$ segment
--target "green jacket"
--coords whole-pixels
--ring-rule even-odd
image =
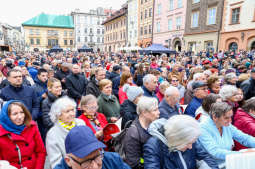
[[[119,119],[120,115],[120,106],[117,98],[113,95],[111,95],[111,97],[108,96],[102,93],[101,93],[99,97],[98,98],[98,112],[103,113],[106,117],[108,122],[112,122],[110,120],[111,117],[118,117]]]

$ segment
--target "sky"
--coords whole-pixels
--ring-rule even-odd
[[[65,15],[69,14],[73,11],[78,8],[82,12],[87,12],[91,9],[95,9],[98,7],[117,9],[120,9],[121,7],[127,0],[0,0],[1,1],[0,8],[0,22],[2,23],[6,23],[12,26],[21,26],[22,23],[34,17],[43,12],[47,14],[60,14]]]

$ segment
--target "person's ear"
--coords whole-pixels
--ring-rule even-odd
[[[70,168],[71,166],[71,160],[69,156],[68,158],[67,154],[64,159],[66,163]]]

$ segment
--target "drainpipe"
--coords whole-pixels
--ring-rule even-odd
[[[224,4],[225,4],[223,0],[222,10],[220,15],[221,15],[220,23],[218,33],[217,41],[216,52],[218,52],[219,44],[220,33],[222,29],[222,24],[223,26],[222,22],[223,18]]]

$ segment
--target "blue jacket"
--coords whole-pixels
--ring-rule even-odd
[[[38,97],[40,102],[43,100],[42,95],[47,92],[47,82],[44,83],[41,81],[36,77],[34,81],[35,83],[32,87],[35,91],[37,93],[37,97]]]
[[[31,76],[34,81],[37,76],[38,70],[36,68],[32,67],[31,66],[28,70],[28,71]]]
[[[186,109],[185,110],[184,114],[190,115],[191,116],[195,118],[195,113],[197,109],[201,106],[203,100],[196,97],[193,97],[193,98],[189,104],[188,105]]]
[[[160,102],[159,106],[160,116],[160,118],[170,119],[169,118],[174,115],[178,115],[179,113],[179,111],[181,111],[180,107],[177,103],[175,106],[175,108],[173,108],[167,103],[165,99],[164,99]]]
[[[155,92],[151,92],[144,86],[142,86],[142,88],[144,92],[144,96],[149,97],[153,97],[157,99],[158,100],[157,96],[156,96]]]
[[[117,153],[109,152],[105,152],[104,155],[102,167],[102,169],[131,169],[127,164],[123,162],[123,161]],[[68,167],[64,159],[62,159],[60,164],[56,165],[54,169],[70,169],[72,168]]]
[[[152,136],[147,142],[144,146],[144,168],[147,169],[196,169],[196,160],[204,160],[208,166],[209,166],[213,169],[218,169],[218,165],[214,162],[212,157],[202,149],[198,142],[197,142],[192,145],[192,149],[187,149],[186,151],[182,152],[177,150],[173,151],[169,151],[169,149],[167,145],[167,140],[164,135],[163,129],[163,125],[165,124],[167,120],[165,119],[161,119],[154,121],[150,126],[148,130],[149,132]]]
[[[0,99],[1,97],[4,101],[15,100],[19,100],[23,102],[28,109],[32,115],[33,120],[37,120],[37,119],[39,115],[39,109],[40,107],[39,100],[38,100],[36,92],[34,91],[32,87],[23,85],[20,87],[15,87],[11,85],[8,85],[1,90],[0,95]]]

